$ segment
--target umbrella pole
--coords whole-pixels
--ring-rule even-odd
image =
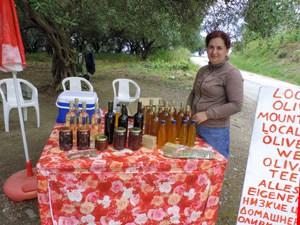
[[[29,158],[28,149],[28,148],[25,131],[24,124],[23,116],[21,106],[20,98],[19,94],[23,94],[22,93],[18,93],[18,85],[17,76],[17,72],[13,71],[13,76],[15,91],[17,101],[18,111],[20,123],[21,130],[23,142],[24,149],[26,161],[27,176],[29,177],[34,176],[34,174],[32,168],[32,164]]]

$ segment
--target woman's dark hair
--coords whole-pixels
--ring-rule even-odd
[[[229,49],[231,44],[230,36],[224,32],[219,30],[217,30],[210,32],[206,37],[206,47],[208,47],[210,40],[216,38],[222,38],[227,49]]]

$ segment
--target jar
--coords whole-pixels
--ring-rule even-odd
[[[141,129],[137,127],[134,127],[130,129],[129,136],[129,145],[128,143],[129,149],[134,150],[138,150],[140,148],[141,144]]]
[[[83,125],[85,126],[81,126],[78,128],[77,135],[77,148],[81,150],[86,149],[88,149],[90,146],[90,133],[88,125]]]
[[[68,150],[72,149],[73,145],[73,134],[71,128],[67,126],[63,126],[65,127],[61,127],[59,133],[59,146],[61,150]]]
[[[127,136],[126,128],[120,127],[118,127],[114,129],[113,143],[113,147],[117,150],[123,150],[125,148]]]
[[[95,148],[98,150],[106,150],[108,145],[108,140],[107,136],[103,135],[98,135],[97,137],[96,135],[95,144]]]

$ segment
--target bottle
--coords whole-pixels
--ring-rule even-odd
[[[188,105],[186,105],[186,110],[184,114],[183,120],[186,120],[187,121],[187,125],[189,128],[191,121],[191,113],[190,106]]]
[[[79,115],[81,111],[79,107],[79,100],[80,99],[76,98],[75,97],[73,110],[76,116],[74,123],[75,127],[77,128],[79,125]]]
[[[174,143],[176,143],[177,131],[177,125],[176,127],[177,122],[176,120],[172,120],[172,122],[169,128],[168,133],[168,142],[176,144]]]
[[[95,109],[93,114],[92,117],[91,125],[92,123],[91,132],[90,130],[91,134],[91,140],[95,140],[95,137],[101,134],[101,116],[99,112],[99,106],[98,101],[95,105]]]
[[[108,139],[108,144],[112,144],[113,143],[113,139],[115,124],[115,115],[113,111],[113,103],[114,102],[110,101],[108,103],[108,111],[105,116],[105,130],[104,132]]]
[[[89,121],[90,121],[89,115],[86,111],[86,103],[84,100],[82,103],[82,109],[79,115],[79,126],[89,125]]]
[[[152,127],[151,123],[153,115],[153,101],[154,100],[150,99],[150,104],[149,108],[146,113],[146,119],[145,130],[145,134],[150,134],[151,130],[151,125]]]
[[[167,141],[167,136],[166,125],[166,121],[164,120],[162,120],[159,128],[157,139],[157,148],[160,149],[164,146]]]
[[[121,115],[121,107],[119,103],[117,103],[116,111],[115,116],[116,117],[115,120],[115,127],[118,127],[118,120]]]
[[[69,111],[66,115],[65,124],[65,126],[70,128],[72,131],[73,129],[76,117],[76,115],[73,108],[73,103],[71,100],[69,103]]]
[[[188,130],[188,134],[187,143],[186,145],[189,147],[193,147],[195,145],[196,133],[196,122],[195,120],[191,120],[191,122],[190,126]]]
[[[144,118],[144,116],[141,111],[142,107],[142,102],[138,102],[138,105],[137,112],[134,116],[134,127],[137,127],[141,129],[142,130],[143,130]]]
[[[157,113],[158,111],[158,109],[156,105],[155,107],[151,123],[151,128],[150,135],[156,136],[156,137],[158,136],[158,132],[160,125],[160,120]]]
[[[162,116],[164,111],[163,110],[163,104],[161,98],[159,101],[158,112],[158,116],[160,120],[162,120]]]
[[[173,98],[172,103],[171,109],[170,113],[172,113],[174,120],[176,118],[177,114],[176,108],[175,105],[175,101]]]
[[[128,124],[128,120],[127,109],[125,104],[122,104],[122,106],[121,113],[122,113],[118,120],[118,127],[122,127],[126,129],[126,133],[127,135]]]
[[[184,112],[183,103],[181,103],[180,106],[179,112],[178,112],[176,117],[177,125],[177,138],[179,138],[180,129],[182,124],[182,121],[184,116]]]
[[[187,130],[188,132],[187,125],[187,121],[185,120],[183,120],[182,123],[180,130],[179,137],[179,144],[184,145],[186,145],[187,141]]]

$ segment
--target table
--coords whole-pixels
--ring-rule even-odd
[[[218,209],[219,197],[221,191],[227,159],[212,149],[217,158],[211,160],[197,159],[173,159],[164,157],[161,149],[150,150],[145,148],[135,151],[127,150],[117,151],[109,149],[99,153],[96,157],[88,158],[82,158],[70,160],[65,156],[66,152],[59,149],[58,142],[59,129],[63,124],[56,123],[54,128],[37,164],[38,196],[41,224],[45,225],[52,224],[58,225],[63,224],[73,225],[78,224],[103,224],[110,225],[157,224],[161,225],[172,224],[187,224],[208,225],[215,224]],[[200,146],[210,147],[200,139],[197,139]]]

